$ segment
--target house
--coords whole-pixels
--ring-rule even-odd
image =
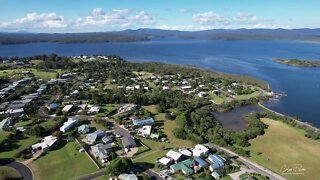
[[[85,134],[89,132],[90,130],[88,125],[84,124],[78,127],[78,132],[81,133]]]
[[[189,159],[185,160],[176,164],[171,165],[170,168],[171,173],[175,173],[179,171],[180,171],[186,175],[190,175],[194,173],[193,167],[194,165],[194,161],[192,159]]]
[[[213,179],[219,179],[223,176],[222,175],[219,171],[215,171],[211,173],[211,176],[215,178]]]
[[[59,104],[56,103],[52,103],[47,107],[49,111],[54,111],[58,109],[59,108]]]
[[[86,139],[87,143],[92,144],[98,139],[103,138],[105,135],[106,137],[106,132],[105,132],[101,130],[96,130],[95,132],[88,134],[87,133]]]
[[[194,159],[196,165],[202,168],[208,167],[209,164],[204,160],[199,157],[198,157]]]
[[[203,157],[209,154],[209,149],[203,145],[199,144],[197,145],[196,145],[192,151],[193,155],[193,156],[198,157]]]
[[[123,106],[118,109],[118,113],[120,114],[130,112],[136,109],[137,107],[137,105],[133,104],[127,104]]]
[[[136,126],[140,126],[153,125],[154,123],[154,119],[150,117],[151,118],[143,119],[137,119],[132,121],[133,125]]]
[[[60,131],[65,132],[69,130],[70,129],[75,126],[78,121],[78,119],[76,118],[67,118],[69,119],[65,122],[64,122],[63,126],[60,127]]]
[[[138,131],[142,134],[141,135],[145,137],[150,136],[152,128],[152,126],[144,126]]]
[[[179,152],[185,156],[187,157],[191,157],[192,156],[192,152],[187,149],[179,149]]]
[[[158,162],[163,165],[166,166],[167,166],[171,163],[171,159],[164,157],[162,157]]]
[[[181,90],[185,92],[189,91],[190,89],[191,91],[192,86],[188,85],[183,85],[185,86],[181,86]]]
[[[114,137],[112,136],[106,136],[101,139],[103,143],[108,144],[108,143],[112,143],[114,139]]]
[[[58,140],[57,137],[55,137],[51,135],[50,136],[46,136],[42,141],[43,142],[37,143],[35,144],[31,146],[31,147],[33,151],[42,150],[44,152],[46,152],[51,149],[51,147],[55,145]]]
[[[150,133],[150,138],[155,139],[159,139],[160,137],[160,135],[158,134],[152,133],[151,135]]]
[[[225,159],[218,155],[214,154],[208,156],[208,160],[214,164],[211,164],[210,166],[210,170],[213,171],[218,168],[220,168],[224,166]]]
[[[97,144],[93,146],[91,146],[91,151],[95,158],[99,158],[103,163],[106,161],[109,156],[108,154],[108,150],[112,148],[112,146],[113,145],[109,144],[104,145],[100,143],[98,144]]]
[[[134,139],[132,138],[134,137],[128,136],[126,137],[121,138],[122,143],[124,148],[127,148],[128,149],[136,147],[136,144]]]
[[[70,104],[72,105],[66,105],[62,110],[62,112],[67,113],[74,108],[74,105]]]
[[[88,113],[91,114],[95,114],[99,113],[100,109],[100,107],[98,106],[93,106],[89,109]]]
[[[207,96],[207,93],[203,91],[202,91],[197,94],[199,97],[203,97]]]
[[[125,173],[121,174],[118,176],[119,180],[138,180],[138,177],[134,174],[128,174]]]
[[[24,114],[24,109],[23,108],[20,108],[16,109],[9,109],[5,112],[11,116],[9,117],[18,117]]]
[[[0,129],[3,130],[8,129],[9,128],[12,121],[12,119],[13,118],[9,117],[4,119],[0,122]]]
[[[172,160],[176,163],[180,161],[182,158],[182,154],[178,152],[171,150],[166,154],[166,157]]]

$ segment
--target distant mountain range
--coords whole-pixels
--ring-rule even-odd
[[[183,31],[171,30],[149,29],[138,29],[136,30],[129,30],[109,32],[76,33],[30,33],[26,32],[4,33],[6,32],[0,33],[0,44],[10,44],[29,43],[46,42],[69,43],[77,43],[100,42],[121,42],[144,41],[155,39],[168,38],[213,40],[290,40],[313,41],[320,42],[320,29],[291,29],[293,30],[285,29],[237,29],[233,30],[225,29],[219,29],[200,31]]]

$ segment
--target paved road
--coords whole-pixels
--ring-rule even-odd
[[[236,159],[244,164],[249,168],[255,171],[260,174],[265,175],[263,176],[267,176],[271,179],[269,180],[285,180],[287,179],[283,177],[278,174],[275,173],[247,159],[227,149],[216,145],[211,143],[210,143],[205,144],[209,147],[217,149],[221,151],[223,151],[227,153],[231,156],[236,157]]]
[[[144,171],[142,172],[147,175],[153,180],[162,180],[164,179],[160,177],[159,174],[151,170],[150,169],[143,166],[136,166],[136,168],[135,166],[136,170]]]
[[[1,160],[0,165],[3,166],[8,166],[14,169],[20,173],[20,174],[23,178],[23,180],[33,180],[33,175],[31,170],[25,165],[21,163],[14,161],[8,160],[10,161],[5,160]]]

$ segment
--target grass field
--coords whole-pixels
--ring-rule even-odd
[[[251,159],[259,164],[276,172],[281,174],[285,170],[290,168],[294,168],[292,172],[304,173],[297,175],[292,175],[288,174],[284,176],[290,180],[307,179],[316,179],[320,174],[319,168],[320,166],[320,142],[318,141],[307,138],[304,135],[304,131],[289,126],[279,121],[268,119],[263,119],[261,120],[269,126],[264,135],[250,141],[251,145],[249,149],[251,152]],[[261,153],[259,156],[259,152]]]
[[[22,75],[17,73],[20,73],[27,70],[32,72],[36,78],[45,79],[43,80],[48,80],[52,78],[56,78],[57,73],[61,73],[61,70],[54,70],[46,71],[42,71],[32,68],[28,68],[26,69],[19,69],[1,70],[0,73],[0,77],[11,77],[9,78],[16,77],[22,77]]]
[[[230,102],[232,100],[231,98],[224,95],[217,95],[211,92],[210,91],[209,95],[216,104],[221,104],[226,102]]]
[[[241,100],[246,100],[252,98],[256,98],[260,96],[261,94],[261,92],[259,91],[257,91],[251,94],[245,95],[238,95],[237,94],[236,99]]]
[[[78,145],[76,141],[70,142],[66,144],[61,147],[57,147],[57,148],[50,151],[45,155],[36,160],[30,164],[36,178],[34,179],[45,179],[50,180],[48,179],[56,180],[72,178],[89,174],[98,170],[93,163],[85,153],[78,153]]]
[[[21,177],[21,175],[14,169],[10,167],[6,166],[0,166],[0,180],[5,180],[16,179],[20,179]]]
[[[40,140],[40,138],[39,137],[29,136],[19,136],[12,138],[5,146],[1,147],[0,156],[0,158],[14,158],[15,154],[23,149],[28,147]]]

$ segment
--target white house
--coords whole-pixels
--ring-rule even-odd
[[[145,137],[148,136],[150,136],[152,128],[152,126],[148,126],[150,125],[146,126],[143,126],[140,130],[141,135]]]
[[[199,144],[195,146],[193,150],[192,149],[193,156],[198,157],[200,157],[205,156],[209,154],[209,149],[203,145]]]
[[[208,94],[206,92],[202,91],[197,94],[199,97],[204,97]]]
[[[35,152],[36,151],[40,149],[44,152],[48,151],[51,147],[55,145],[55,144],[58,140],[57,137],[55,137],[51,135],[50,136],[44,137],[44,140],[43,138],[42,142],[34,144],[33,146],[32,144],[32,148]]]
[[[62,112],[66,113],[70,111],[74,106],[75,105],[70,104],[72,105],[66,105],[62,110]]]
[[[175,162],[179,162],[181,160],[182,156],[182,154],[178,152],[171,150],[166,154],[166,157],[175,161]]]
[[[75,125],[78,121],[78,119],[74,118],[69,118],[68,121],[64,122],[63,126],[60,127],[60,131],[65,132],[67,131],[71,128],[75,126]]]
[[[169,158],[163,157],[158,161],[158,162],[163,165],[166,166],[168,166],[170,164],[171,160]]]
[[[89,132],[89,126],[85,124],[82,125],[78,127],[78,132],[81,133],[85,134]]]
[[[99,113],[100,109],[100,107],[98,106],[93,106],[89,109],[88,113],[91,114],[95,114]]]
[[[179,149],[179,152],[185,156],[190,157],[192,156],[192,152],[187,149]]]

